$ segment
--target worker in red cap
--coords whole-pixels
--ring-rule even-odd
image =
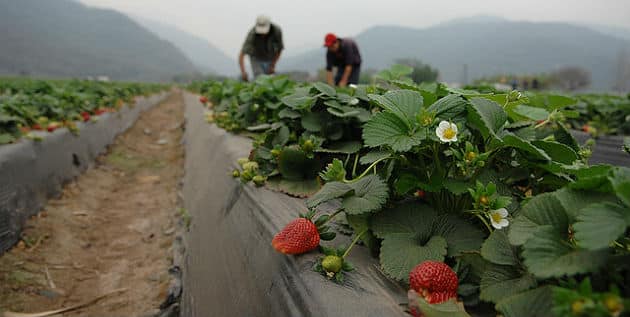
[[[244,62],[244,56],[249,55],[254,78],[261,74],[271,74],[275,73],[275,67],[280,57],[281,52],[284,48],[283,44],[281,28],[272,22],[268,16],[262,15],[257,17],[256,24],[249,32],[244,43],[239,56],[239,64],[241,72],[241,76],[244,81],[248,81],[248,75],[245,69]]]
[[[361,58],[357,44],[353,39],[347,38],[338,38],[334,33],[328,33],[325,37],[324,46],[327,47],[326,63],[327,77],[328,84],[344,87],[350,84],[358,84],[360,72]],[[333,82],[333,67],[336,67],[336,74]]]

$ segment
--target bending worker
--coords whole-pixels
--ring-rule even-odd
[[[244,81],[248,81],[248,75],[245,69],[244,62],[244,56],[249,55],[254,78],[261,74],[271,74],[275,73],[275,67],[280,57],[281,52],[285,46],[283,46],[282,33],[280,27],[272,23],[269,17],[262,15],[257,17],[255,26],[251,29],[246,38],[239,56],[239,63],[241,72],[241,76]]]
[[[334,33],[328,33],[325,37],[324,45],[327,49],[326,61],[327,79],[328,84],[344,87],[350,84],[358,84],[360,73],[361,58],[357,44],[353,39],[347,38],[338,38]],[[333,67],[337,68],[333,83]]]

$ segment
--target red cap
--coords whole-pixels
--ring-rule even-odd
[[[328,33],[327,35],[326,33],[324,44],[325,47],[329,47],[333,45],[337,40],[337,36],[336,35],[332,33]]]

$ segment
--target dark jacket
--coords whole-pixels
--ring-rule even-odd
[[[342,68],[348,65],[356,66],[360,66],[361,62],[362,62],[360,53],[358,47],[356,43],[353,39],[347,38],[339,38],[340,44],[339,50],[335,52],[328,51],[326,58],[327,60],[326,69],[330,71],[334,67]]]
[[[270,61],[279,53],[283,50],[284,46],[283,47],[282,33],[280,27],[272,23],[269,33],[265,35],[257,34],[256,35],[255,28],[252,28],[248,34],[241,50],[242,53],[261,60]]]

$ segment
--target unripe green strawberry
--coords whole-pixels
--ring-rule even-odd
[[[275,157],[279,157],[281,153],[281,150],[277,149],[273,149],[269,152]]]
[[[260,186],[264,185],[265,182],[267,178],[265,176],[259,175],[257,175],[253,177],[252,180],[256,186]]]
[[[245,163],[249,162],[249,159],[247,158],[239,158],[237,161],[238,165],[239,164],[242,168]]]
[[[303,151],[309,153],[313,151],[314,150],[314,146],[313,142],[309,139],[310,140],[305,140],[301,147]]]
[[[244,170],[247,171],[253,172],[257,171],[259,167],[257,162],[250,161],[246,163],[245,163],[242,165]]]
[[[235,178],[240,177],[240,171],[238,169],[234,169],[232,173],[232,176]]]
[[[240,174],[240,178],[244,183],[251,181],[255,175],[254,174],[253,172],[246,170],[245,170]]]
[[[343,264],[343,260],[344,259],[339,256],[333,255],[329,255],[325,257],[324,257],[322,261],[322,266],[324,270],[328,273],[332,273],[334,274],[340,272],[342,268]]]

